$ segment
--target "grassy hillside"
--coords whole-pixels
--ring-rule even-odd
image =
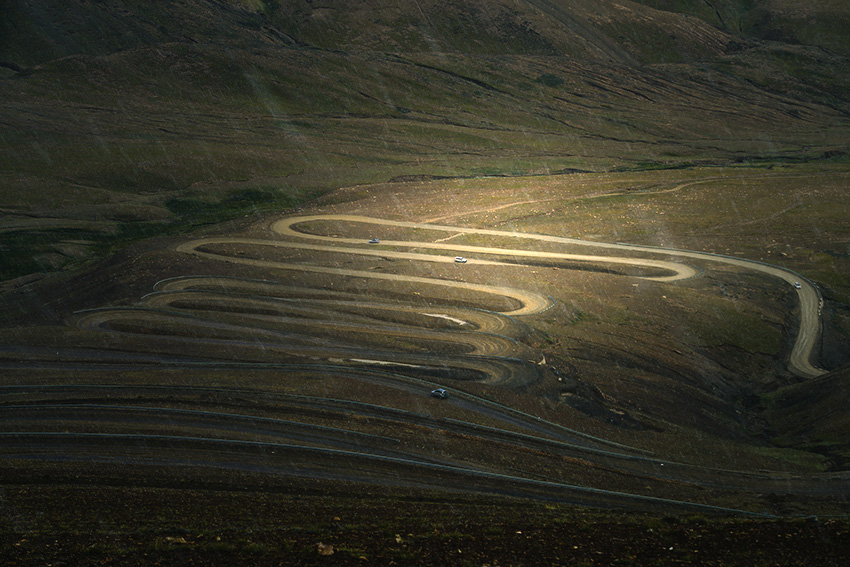
[[[745,38],[814,46],[846,54],[850,51],[846,30],[850,19],[850,8],[844,3],[831,0],[818,0],[802,3],[791,0],[717,0],[710,2],[691,2],[679,0],[635,0],[639,3],[663,10],[693,15],[705,20],[722,29]]]
[[[340,186],[406,177],[546,174],[577,170],[596,171],[758,161],[809,160],[843,153],[848,91],[843,59],[805,46],[746,41],[695,17],[608,2],[404,2],[379,12],[370,2],[173,2],[144,7],[130,2],[59,4],[6,1],[0,47],[3,130],[0,156],[0,228],[7,236],[0,279],[46,272],[95,257],[147,234],[185,231],[189,226],[228,219],[256,210],[280,209]]]

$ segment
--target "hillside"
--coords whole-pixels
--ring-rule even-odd
[[[728,32],[757,40],[768,40],[791,44],[804,44],[847,54],[848,50],[847,35],[843,32],[850,18],[850,7],[842,3],[829,0],[816,0],[811,2],[801,3],[790,0],[760,0],[745,2],[730,0],[719,0],[697,3],[678,0],[636,0],[641,4],[664,10],[689,14],[699,17]]]
[[[387,8],[367,2],[171,2],[145,8],[133,2],[87,3],[24,2],[6,1],[0,56],[6,72],[0,84],[4,130],[0,171],[3,181],[1,230],[14,235],[0,270],[3,279],[53,270],[89,259],[146,235],[234,217],[257,208],[280,208],[343,185],[425,176],[515,175],[812,159],[843,155],[849,91],[844,57],[815,46],[764,41],[737,30],[725,31],[695,16],[612,2],[401,2]]]
[[[819,561],[840,565],[846,519],[850,504],[850,438],[842,411],[850,357],[850,149],[850,45],[842,30],[850,12],[828,0],[799,4],[783,0],[399,0],[170,0],[165,2],[0,0],[0,479],[0,548],[21,563],[174,564],[211,559],[246,564],[321,563],[330,544],[336,563],[463,564],[468,552],[476,564],[588,561],[675,564],[709,557],[728,564],[806,563],[810,542],[820,540]],[[540,536],[551,528],[563,539],[556,544]],[[93,503],[58,511],[64,501]]]

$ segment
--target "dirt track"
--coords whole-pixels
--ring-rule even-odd
[[[388,226],[446,231],[456,234],[474,234],[517,238],[575,246],[600,248],[609,250],[640,251],[646,254],[671,256],[684,259],[695,259],[732,265],[781,279],[792,285],[799,283],[798,295],[800,302],[800,325],[789,363],[790,370],[804,377],[816,377],[826,372],[810,363],[820,329],[819,295],[814,285],[789,270],[758,262],[706,253],[631,245],[594,242],[562,237],[462,227],[395,221],[348,215],[317,215],[283,219],[272,224],[272,230],[283,235],[348,245],[361,245],[362,240],[314,235],[299,231],[293,228],[296,224],[323,220],[373,224],[379,226]],[[556,259],[634,265],[670,270],[673,275],[644,278],[655,281],[671,282],[696,276],[698,272],[687,264],[650,259],[615,256],[564,254],[534,251],[448,244],[431,242],[385,241],[383,245],[435,249],[458,250],[468,253],[510,255],[528,258]],[[525,309],[512,315],[532,313],[533,298],[521,292],[516,296],[527,304]],[[396,257],[410,257],[408,253],[382,250],[381,255]],[[421,255],[419,259],[427,261],[451,261],[450,258]],[[350,253],[371,254],[376,252],[357,248],[346,248]],[[494,263],[482,258],[475,262]]]
[[[68,458],[95,466],[104,460],[129,466],[148,460],[239,470],[261,467],[282,475],[316,475],[362,482],[388,482],[402,471],[409,484],[567,501],[597,506],[750,513],[758,493],[787,491],[818,500],[843,492],[843,475],[790,476],[780,471],[756,473],[690,465],[632,446],[597,437],[475,393],[491,386],[522,393],[544,381],[546,361],[524,343],[523,316],[542,313],[553,307],[553,299],[533,290],[408,273],[385,273],[336,265],[339,257],[390,259],[417,268],[426,264],[455,264],[454,253],[470,254],[469,263],[456,266],[458,275],[480,266],[504,268],[539,267],[546,261],[633,266],[654,270],[651,275],[633,276],[661,283],[697,277],[699,269],[667,258],[726,263],[794,282],[795,275],[763,264],[697,253],[588,242],[559,237],[335,215],[284,218],[271,224],[272,238],[202,238],[179,244],[176,251],[202,259],[282,273],[296,272],[330,278],[325,285],[308,288],[267,280],[194,274],[163,280],[135,305],[94,309],[77,313],[74,322],[80,330],[109,335],[119,351],[78,365],[80,375],[94,378],[96,370],[119,372],[149,368],[184,370],[184,386],[213,372],[259,372],[305,393],[322,380],[368,388],[357,403],[327,396],[279,396],[266,387],[242,392],[208,387],[181,393],[181,387],[113,386],[105,401],[96,383],[10,390],[2,440],[5,454],[34,459]],[[366,239],[310,234],[297,226],[324,221],[389,228],[519,239],[563,246],[570,253],[387,239],[372,245]],[[331,285],[341,278],[405,284],[411,290],[429,288],[432,299],[453,290],[506,305],[500,311],[452,304],[417,304],[409,297],[374,293],[367,297]],[[811,334],[799,333],[790,365],[800,374],[816,375],[820,370],[806,365]],[[144,344],[158,352],[158,363],[120,354],[121,345]],[[434,448],[392,432],[411,428],[430,431],[424,438],[439,437]],[[448,401],[428,399],[427,392],[450,381],[456,385]],[[400,411],[384,400],[396,396],[428,411]],[[630,255],[575,254],[576,247],[624,251]],[[803,332],[816,325],[808,300],[803,305]],[[305,411],[322,419],[290,420],[284,416]],[[362,430],[351,416],[377,424]],[[798,291],[804,299],[815,292],[805,285]]]

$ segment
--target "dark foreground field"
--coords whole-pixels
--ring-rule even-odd
[[[293,482],[263,490],[242,490],[221,486],[216,474],[193,479],[208,488],[90,486],[85,484],[5,486],[3,499],[2,564],[26,566],[59,565],[171,566],[194,565],[475,565],[718,565],[731,566],[816,565],[847,565],[850,525],[846,519],[812,518],[761,520],[696,515],[664,516],[595,510],[505,498],[483,498],[408,490],[368,490],[339,483]]]

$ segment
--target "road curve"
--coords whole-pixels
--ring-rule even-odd
[[[227,256],[229,261],[253,266],[374,279],[379,279],[457,288],[512,298],[521,305],[516,309],[502,312],[512,316],[538,313],[549,309],[553,304],[551,298],[532,292],[504,286],[496,286],[413,276],[400,275],[322,266],[271,261]],[[434,255],[367,249],[356,249],[327,246],[306,245],[291,242],[256,239],[235,239],[225,238],[203,238],[181,244],[175,249],[181,252],[193,254],[199,257],[221,260],[224,255],[201,251],[203,247],[212,244],[242,244],[315,250],[352,253],[424,261],[454,263],[453,257]],[[487,262],[491,264],[501,264],[497,262]]]
[[[778,278],[795,286],[800,303],[800,325],[789,359],[789,370],[803,377],[816,377],[826,372],[811,363],[812,352],[818,340],[820,328],[820,300],[815,286],[798,275],[779,267],[743,259],[700,252],[624,244],[603,243],[556,236],[392,220],[352,215],[308,215],[283,218],[272,223],[270,229],[282,238],[275,239],[211,237],[184,242],[175,247],[177,251],[209,259],[265,268],[404,282],[424,286],[441,286],[510,298],[518,305],[493,314],[502,318],[536,314],[549,309],[554,303],[552,298],[530,290],[437,278],[350,269],[333,266],[261,259],[216,250],[216,246],[240,245],[362,255],[424,262],[455,263],[454,255],[460,252],[475,255],[468,261],[475,265],[521,266],[522,258],[533,258],[536,263],[546,260],[631,265],[663,270],[668,274],[642,277],[657,282],[670,282],[697,276],[698,270],[682,261],[628,256],[566,253],[481,246],[412,240],[384,240],[378,248],[364,239],[312,234],[298,229],[299,224],[320,222],[355,223],[387,227],[489,236],[629,252],[727,264]],[[79,318],[79,325],[105,329],[109,320],[140,321],[147,320],[150,325],[173,318],[177,325],[207,330],[207,339],[237,336],[240,330],[252,327],[242,322],[235,325],[198,316],[198,310],[222,316],[230,311],[259,321],[263,314],[246,315],[250,311],[273,312],[278,321],[288,320],[298,329],[297,319],[287,319],[280,298],[272,304],[259,297],[249,299],[221,295],[221,288],[205,296],[195,285],[203,283],[204,277],[185,277],[162,285],[158,292],[143,299],[147,308],[99,310]],[[358,333],[362,337],[393,333],[400,338],[453,342],[470,354],[487,357],[517,358],[514,343],[480,328],[471,336],[455,330],[445,336],[433,331],[427,339],[417,331],[370,330],[369,324],[343,323],[322,319],[337,317],[333,313],[320,315],[330,304],[314,305],[315,313],[306,315],[311,324],[335,331],[338,337]],[[254,331],[275,341],[286,339],[291,347],[282,349],[295,355],[298,348],[310,349],[315,343],[284,328],[266,329]],[[380,349],[386,363],[427,364],[421,356],[405,356]],[[452,251],[445,255],[401,250],[397,248]],[[502,375],[507,382],[517,383],[518,374],[510,370]],[[410,310],[410,306],[378,307],[385,312]],[[486,255],[518,258],[515,262],[487,259]],[[340,352],[355,352],[344,343],[333,345]],[[319,350],[337,358],[328,348],[329,343],[326,338]],[[450,315],[437,313],[426,316],[452,320]],[[191,295],[179,292],[190,284]],[[180,307],[196,301],[196,308]],[[197,306],[197,301],[205,302],[207,306]],[[302,312],[308,306],[302,301]]]
[[[515,232],[389,220],[351,215],[315,215],[285,218],[271,224],[271,230],[281,235],[335,243],[337,252],[339,244],[362,245],[362,239],[314,235],[293,229],[294,225],[314,221],[335,221],[354,222],[414,229],[423,229],[450,232],[457,234],[475,234],[491,236],[522,238],[555,243],[589,246],[597,246],[597,243],[559,237]],[[397,241],[385,240],[381,243],[387,246],[438,249],[481,254],[494,254],[517,257],[627,265],[654,268],[670,272],[670,275],[646,277],[642,279],[666,282],[690,278],[696,276],[699,272],[690,266],[680,263],[641,258],[633,258],[612,256],[573,254],[453,244],[439,242]],[[407,253],[382,250],[378,251],[359,248],[346,248],[349,253],[383,255],[401,258],[406,257]],[[475,263],[491,265],[513,265],[508,263],[476,259]],[[453,261],[453,257],[437,256],[442,261]],[[600,248],[609,248],[611,245],[601,245]]]
[[[648,246],[587,241],[571,238],[518,232],[381,219],[355,215],[309,215],[284,218],[273,223],[270,228],[279,235],[337,244],[334,250],[339,251],[339,244],[362,246],[363,239],[335,237],[311,234],[297,230],[295,225],[318,221],[337,221],[416,229],[423,229],[450,232],[457,234],[473,234],[515,238],[577,246],[655,254],[727,264],[768,275],[799,286],[796,290],[800,304],[800,324],[789,361],[789,370],[802,377],[817,377],[827,372],[811,363],[812,356],[820,331],[820,298],[815,286],[790,270],[759,262],[708,253]],[[567,254],[428,242],[402,241],[382,241],[386,246],[440,249],[479,254],[492,254],[577,261],[616,263],[664,269],[673,272],[668,276],[644,278],[662,282],[669,282],[696,276],[697,270],[683,263],[639,258],[611,256]],[[409,253],[384,250],[378,251],[347,246],[345,250],[349,253],[377,253],[383,256],[407,257]],[[537,306],[527,307],[510,314],[519,315],[536,312]],[[475,259],[479,263],[494,263],[486,260]],[[451,258],[438,257],[451,262]]]

